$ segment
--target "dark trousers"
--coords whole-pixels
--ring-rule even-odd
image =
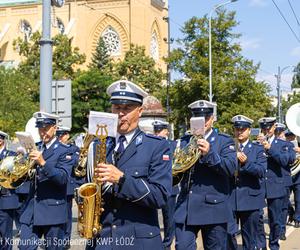
[[[175,234],[176,240],[176,250],[196,250],[197,248],[196,241],[199,230],[201,230],[203,245],[205,250],[227,250],[227,226],[226,222],[221,224],[216,224],[196,226],[190,226],[182,224],[176,224]]]
[[[281,198],[267,199],[268,209],[268,215],[270,231],[269,240],[269,248],[272,250],[278,250],[279,248],[279,244],[278,242],[280,237],[281,231],[281,227],[282,205],[284,198],[285,197],[279,197]]]
[[[35,226],[31,225],[21,224],[21,232],[20,236],[19,249],[22,250],[34,250],[38,248],[38,246],[44,246],[45,249],[50,250],[62,250],[64,247],[64,234],[65,224],[54,225],[44,226]],[[44,239],[40,239],[43,237],[44,235]]]
[[[294,195],[294,197],[295,209],[293,209],[292,206],[290,210],[292,210],[293,215],[293,219],[296,221],[300,222],[300,184],[295,184],[291,186],[291,191],[293,191]]]
[[[281,235],[285,235],[286,231],[286,225],[288,214],[288,210],[290,194],[290,187],[286,187],[286,194],[283,198],[282,207],[281,224]]]
[[[13,242],[12,241],[13,235],[12,237],[13,231],[13,221],[15,209],[8,209],[6,210],[0,210],[0,249],[3,250],[8,250],[12,249]]]
[[[264,211],[265,210],[261,209],[259,211],[259,216],[258,223],[256,229],[256,240],[258,249],[262,248],[266,248],[267,244],[266,243],[266,236],[264,226]]]
[[[73,202],[72,204],[73,199],[73,195],[71,196],[67,196],[67,210],[68,208],[67,213],[68,213],[67,217],[67,221],[65,229],[65,233],[64,237],[66,241],[70,241],[71,237],[72,229],[72,208]]]
[[[171,247],[172,242],[175,235],[175,229],[174,214],[176,202],[176,195],[171,195],[173,196],[170,196],[167,203],[162,209],[163,222],[164,230],[164,235],[163,244],[166,249]]]

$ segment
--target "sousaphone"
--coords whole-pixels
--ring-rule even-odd
[[[297,136],[300,136],[300,103],[297,103],[293,105],[287,110],[286,117],[286,122],[287,126],[291,132]],[[300,170],[300,155],[298,152],[295,162],[290,166],[291,168],[291,175],[293,176],[297,174]]]

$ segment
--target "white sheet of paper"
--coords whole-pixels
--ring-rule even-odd
[[[31,151],[32,150],[36,150],[36,147],[35,142],[31,134],[32,133],[26,132],[15,132],[16,135],[19,141],[21,146],[25,148],[27,152]]]
[[[117,132],[118,120],[118,116],[119,115],[110,113],[102,112],[90,111],[89,117],[89,121],[88,132],[90,134],[95,135],[97,130],[97,125],[101,125],[99,124],[105,125],[107,126],[108,136],[115,137],[116,137]]]
[[[204,135],[205,133],[205,118],[203,117],[192,117],[190,120],[190,125],[191,133],[194,135]]]

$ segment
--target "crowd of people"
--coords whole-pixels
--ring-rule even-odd
[[[300,216],[300,174],[291,175],[290,167],[295,161],[299,149],[296,136],[273,117],[264,117],[258,120],[262,132],[255,140],[251,140],[252,119],[242,114],[232,117],[233,136],[221,133],[213,127],[215,104],[204,100],[195,101],[189,105],[192,117],[202,117],[204,121],[204,135],[196,135],[189,133],[175,141],[169,139],[169,123],[158,120],[153,123],[153,134],[145,133],[139,128],[139,119],[143,111],[143,98],[149,94],[130,81],[121,80],[111,84],[107,90],[112,105],[111,112],[118,115],[117,137],[107,137],[105,145],[106,161],[96,162],[97,147],[102,143],[96,137],[90,145],[87,162],[94,162],[85,166],[92,167],[92,177],[90,181],[102,184],[101,231],[86,243],[85,249],[135,249],[139,250],[170,249],[173,241],[177,250],[197,249],[197,238],[200,231],[204,249],[221,250],[238,248],[236,237],[241,233],[243,249],[267,249],[267,244],[263,221],[264,217],[264,208],[267,207],[268,224],[270,229],[268,247],[273,250],[280,248],[278,240],[286,240],[285,232],[287,221],[299,228]],[[33,114],[41,139],[36,148],[29,153],[28,158],[35,163],[30,175],[18,188],[9,188],[1,187],[0,202],[0,249],[12,249],[10,241],[13,237],[13,220],[20,234],[19,249],[37,249],[41,244],[41,238],[45,249],[71,249],[72,204],[74,197],[74,190],[89,180],[84,176],[78,177],[74,172],[80,156],[80,148],[69,142],[70,128],[58,126],[59,116],[40,111]],[[193,165],[181,173],[180,183],[173,183],[172,162],[180,150],[184,150],[188,154],[192,139],[196,141],[196,150],[201,153]],[[0,130],[0,160],[18,154],[7,149],[5,143],[8,135]],[[164,234],[162,240],[158,216],[158,209],[162,209]],[[290,200],[290,191],[294,192],[294,209]]]

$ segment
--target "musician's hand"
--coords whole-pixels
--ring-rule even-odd
[[[262,144],[264,147],[264,149],[269,150],[271,146],[272,145],[267,142],[267,141],[263,141]]]
[[[262,143],[266,141],[266,138],[264,134],[260,133],[257,137],[257,140],[260,144],[264,144]]]
[[[237,152],[237,157],[241,164],[244,164],[247,160],[247,156],[242,152]]]
[[[295,147],[294,149],[296,153],[300,153],[300,147]]]
[[[124,173],[118,169],[118,168],[111,164],[107,164],[101,163],[97,165],[95,169],[95,176],[97,181],[101,182],[105,182],[107,181],[113,183],[118,183],[120,178],[124,175]]]
[[[42,152],[35,150],[33,150],[29,155],[30,159],[35,160],[36,163],[41,166],[44,166],[46,162],[43,157],[42,154]]]
[[[198,138],[197,143],[199,149],[202,153],[202,155],[205,155],[203,156],[207,155],[210,149],[210,145],[209,142],[204,139],[199,139]]]

